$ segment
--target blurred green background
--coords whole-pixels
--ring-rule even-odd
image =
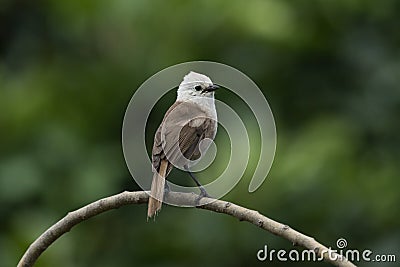
[[[112,1],[0,0],[0,266],[14,266],[30,243],[45,230],[68,212],[100,198],[126,190],[138,190],[126,167],[121,148],[121,127],[126,106],[137,87],[154,73],[173,64],[195,60],[209,60],[228,64],[244,72],[258,84],[269,101],[276,120],[278,139],[276,158],[268,178],[259,190],[251,194],[247,192],[249,176],[223,199],[254,209],[309,235],[334,249],[338,237],[347,238],[348,248],[369,249],[375,253],[396,254],[399,261],[400,235],[400,194],[400,123],[400,1],[348,0],[331,0],[169,1],[120,0]],[[51,246],[39,259],[37,266],[262,266],[270,263],[257,261],[256,252],[265,245],[272,249],[293,249],[292,245],[285,240],[227,216],[200,210],[165,206],[155,222],[146,222],[146,206],[133,205],[105,213],[77,226]],[[330,266],[324,263],[274,262],[273,266]],[[165,109],[176,97],[171,92],[165,100]],[[156,128],[160,121],[160,117],[151,121],[149,127]]]

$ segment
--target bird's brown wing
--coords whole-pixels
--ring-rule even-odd
[[[213,140],[215,138],[216,130],[215,132],[216,126],[216,121],[212,119],[208,118],[207,119],[206,118],[201,126],[201,130],[202,134],[199,139],[197,144],[195,145],[194,150],[191,154],[190,159],[193,160],[197,160],[201,155],[199,147],[199,144],[203,139],[208,138]],[[208,148],[209,147],[205,148],[208,149]]]
[[[215,121],[210,118],[207,118],[206,114],[197,106],[183,102],[176,102],[167,112],[161,124],[156,133],[153,147],[152,160],[154,169],[158,171],[162,159],[166,159],[178,164],[183,161],[182,155],[187,159],[197,159],[200,155],[198,147],[200,141],[205,138],[214,138],[215,132],[210,130],[215,126]],[[172,168],[172,165],[170,163],[167,170],[167,175]]]

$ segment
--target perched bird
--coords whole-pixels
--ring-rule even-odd
[[[191,71],[183,79],[178,88],[176,101],[167,111],[162,121],[155,134],[152,153],[153,177],[148,205],[148,217],[153,217],[161,208],[166,185],[164,181],[174,166],[185,169],[190,175],[201,191],[200,197],[207,196],[206,191],[190,171],[188,165],[191,160],[196,160],[201,156],[199,147],[199,143],[205,138],[214,139],[217,131],[217,115],[214,98],[214,91],[219,87],[212,83],[210,78],[202,74]],[[203,152],[208,148],[207,146]]]

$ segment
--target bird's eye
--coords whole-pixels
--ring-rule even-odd
[[[196,91],[199,91],[203,88],[199,85],[198,85],[194,87]]]

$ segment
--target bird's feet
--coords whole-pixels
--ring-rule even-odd
[[[200,200],[205,197],[207,198],[211,198],[209,194],[208,194],[203,186],[199,186],[200,192],[200,193],[196,199],[195,202],[196,206],[201,206],[200,204]]]

